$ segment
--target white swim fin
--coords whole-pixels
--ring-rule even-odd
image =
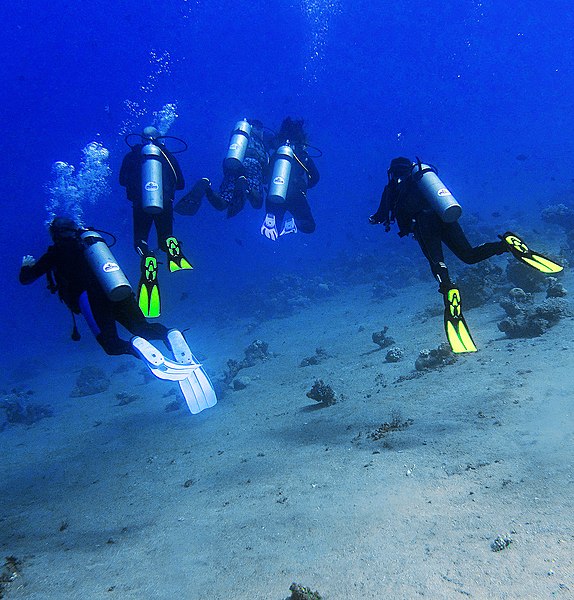
[[[179,381],[184,379],[200,366],[192,363],[186,364],[182,364],[171,360],[165,357],[153,344],[141,337],[137,336],[131,340],[132,346],[146,364],[154,376],[160,379],[172,381]]]
[[[213,407],[217,402],[216,394],[212,384],[207,374],[201,365],[193,355],[182,333],[179,330],[173,329],[168,332],[168,340],[173,352],[175,360],[180,364],[189,366],[193,365],[194,369],[186,378],[178,380],[181,390],[184,396],[189,409],[192,414],[197,414],[203,410]]]

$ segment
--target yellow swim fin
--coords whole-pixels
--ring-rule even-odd
[[[507,245],[509,250],[515,258],[531,267],[532,267],[545,274],[552,274],[557,273],[563,270],[563,266],[543,255],[532,250],[515,234],[511,232],[507,232],[503,235],[499,236]]]
[[[477,348],[474,342],[462,313],[460,291],[456,288],[450,288],[443,293],[445,306],[444,317],[444,326],[448,341],[453,353],[465,353],[476,352]]]
[[[168,256],[168,267],[170,272],[173,272],[181,270],[189,270],[194,268],[182,252],[180,242],[173,236],[166,239],[166,244]]]
[[[161,308],[160,294],[157,276],[158,270],[157,259],[152,255],[147,254],[142,257],[141,266],[141,275],[138,287],[138,297],[137,295],[138,304],[145,317],[150,318],[155,318],[160,316]]]

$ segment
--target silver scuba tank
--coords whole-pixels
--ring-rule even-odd
[[[132,294],[132,289],[129,282],[114,257],[110,249],[101,235],[93,230],[85,230],[80,235],[80,239],[84,248],[84,254],[90,267],[110,300],[114,302],[124,300]]]
[[[141,153],[143,158],[142,167],[142,207],[145,212],[152,214],[160,214],[163,210],[163,180],[162,176],[163,172],[162,159],[162,151],[156,144],[150,142],[141,148]]]
[[[275,154],[275,161],[267,198],[272,202],[283,203],[286,201],[287,193],[291,171],[292,163],[294,156],[293,150],[287,141],[285,145],[279,147]]]
[[[246,119],[237,122],[233,131],[228,148],[227,154],[223,164],[225,169],[228,169],[234,171],[240,169],[243,164],[250,137],[252,126]]]
[[[457,221],[460,217],[462,213],[462,208],[438,176],[435,168],[429,165],[419,162],[414,164],[412,171],[413,178],[416,183],[418,188],[444,223],[451,223]]]

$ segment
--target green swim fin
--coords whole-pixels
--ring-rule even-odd
[[[445,307],[444,316],[444,324],[445,330],[449,344],[454,353],[465,353],[476,352],[477,349],[462,313],[460,291],[456,288],[450,288],[443,293]]]
[[[557,273],[563,270],[563,266],[543,255],[533,251],[515,234],[511,232],[507,232],[503,235],[498,237],[507,244],[508,248],[515,258],[545,274],[550,274]]]
[[[146,254],[142,256],[141,267],[141,274],[138,286],[138,304],[145,317],[150,318],[155,318],[160,316],[161,308],[160,294],[157,276],[158,276],[158,266],[157,259],[152,254]]]
[[[180,242],[173,236],[166,239],[166,244],[168,255],[168,265],[170,272],[173,272],[181,270],[189,270],[194,268],[182,252]]]

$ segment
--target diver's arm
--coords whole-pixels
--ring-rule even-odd
[[[308,157],[306,161],[306,165],[305,165],[308,170],[308,188],[312,188],[318,183],[320,179],[320,175],[318,170],[312,158]]]
[[[390,220],[390,197],[389,186],[387,185],[383,190],[379,206],[377,210],[374,214],[369,217],[369,222],[372,224],[384,224],[387,232],[389,230]]]
[[[138,166],[140,157],[139,152],[132,150],[125,155],[122,162],[120,169],[119,176],[119,183],[122,187],[126,187],[130,184],[130,180],[133,178]]]
[[[25,285],[32,283],[45,274],[50,271],[53,265],[53,261],[49,252],[45,254],[37,261],[30,255],[23,256],[22,263],[19,275],[19,282]]]
[[[175,190],[183,190],[185,187],[185,183],[184,176],[178,161],[172,153],[166,151],[167,157],[168,155],[169,160],[173,167],[176,180],[175,183]]]

